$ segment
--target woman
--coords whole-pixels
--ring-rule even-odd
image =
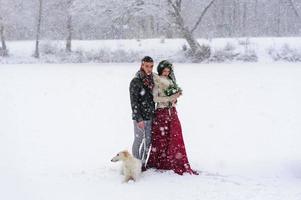
[[[153,91],[154,101],[156,104],[155,118],[152,125],[152,146],[147,164],[147,168],[154,168],[168,170],[172,170],[176,173],[181,175],[186,172],[192,174],[198,174],[196,171],[192,170],[188,161],[182,134],[181,125],[177,115],[176,106],[177,99],[182,93],[181,89],[177,85],[173,70],[172,64],[165,60],[160,62],[157,68],[158,75],[154,75],[154,79],[155,85]]]

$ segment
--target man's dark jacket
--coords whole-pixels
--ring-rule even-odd
[[[155,110],[155,104],[153,100],[153,95],[151,89],[143,84],[143,80],[138,76],[136,76],[131,80],[129,91],[130,89],[130,96],[132,112],[132,119],[137,121],[138,122],[153,119]]]

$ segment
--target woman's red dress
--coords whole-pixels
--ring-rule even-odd
[[[180,122],[178,118],[176,108],[172,107],[173,108],[158,108],[155,113],[156,115],[152,127],[152,142],[151,149],[148,162],[147,163],[147,168],[154,168],[166,170],[172,170],[176,173],[181,175],[186,172],[192,174],[198,174],[197,172],[191,169],[187,156],[184,142],[182,134],[182,130]]]

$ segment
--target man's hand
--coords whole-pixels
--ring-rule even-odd
[[[145,127],[144,121],[141,121],[137,123],[137,124],[140,129],[144,129]]]

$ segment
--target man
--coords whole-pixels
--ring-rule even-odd
[[[146,55],[142,60],[140,69],[132,80],[130,84],[130,96],[132,112],[132,117],[134,124],[134,135],[135,135],[133,144],[132,149],[133,156],[142,161],[142,166],[145,166],[146,161],[148,152],[151,142],[151,134],[152,120],[154,116],[155,108],[155,104],[153,100],[153,96],[152,92],[154,85],[153,74],[152,72],[154,63],[152,58]],[[141,168],[144,172],[145,167]]]

